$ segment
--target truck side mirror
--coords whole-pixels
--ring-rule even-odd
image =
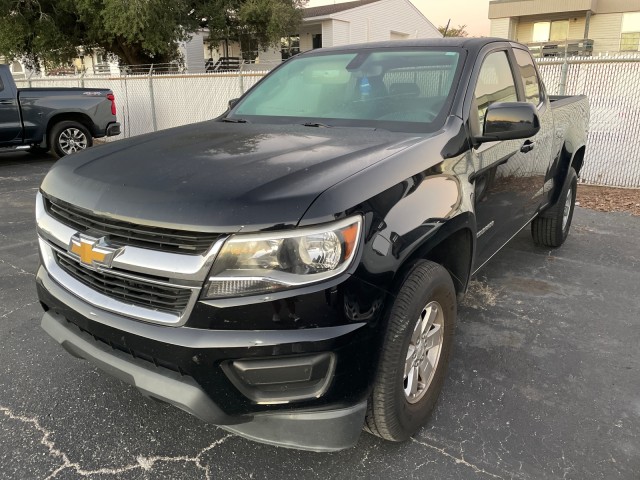
[[[228,101],[228,106],[229,110],[233,108],[237,102],[238,102],[239,98],[233,98]]]
[[[529,103],[521,102],[504,102],[491,104],[488,108],[485,115],[483,135],[476,137],[476,141],[480,143],[486,142],[529,138],[537,134],[540,129],[540,121],[535,106]]]

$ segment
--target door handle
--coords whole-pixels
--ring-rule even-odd
[[[13,105],[13,101],[11,100],[2,100],[1,102],[0,100],[0,105]]]
[[[534,149],[535,143],[528,140],[522,145],[522,146],[520,150],[523,153],[527,153]]]

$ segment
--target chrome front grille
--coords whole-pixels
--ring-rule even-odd
[[[97,215],[89,211],[74,206],[56,199],[44,197],[44,205],[48,214],[60,222],[81,233],[87,233],[96,237],[107,237],[110,244],[117,246],[133,246],[161,251],[195,255],[207,252],[210,248],[221,236],[220,234],[195,232],[148,226],[144,226]]]
[[[42,262],[49,276],[69,293],[98,309],[131,319],[169,326],[179,326],[184,325],[196,304],[215,258],[227,238],[225,235],[178,232],[182,242],[185,236],[191,237],[190,244],[194,249],[188,250],[176,246],[185,244],[177,241],[168,246],[167,237],[172,231],[127,224],[132,229],[125,234],[118,233],[124,222],[101,217],[53,199],[47,199],[38,191],[36,203],[36,216]],[[69,254],[70,243],[79,232],[88,237],[98,238],[108,247],[120,247],[119,243],[126,242],[110,262],[110,268],[96,263],[89,267],[80,261],[81,254]],[[207,241],[198,245],[192,241],[196,237],[201,241],[207,235]],[[156,230],[161,239],[154,243],[150,237],[156,235]],[[207,243],[216,239],[212,246]]]
[[[61,269],[74,278],[97,292],[121,302],[155,310],[180,314],[187,308],[193,291],[188,288],[182,288],[161,284],[162,278],[155,280],[151,278],[146,279],[136,278],[110,271],[99,271],[88,268],[75,260],[56,251],[54,254],[56,262]]]

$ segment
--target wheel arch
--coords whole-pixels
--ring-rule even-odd
[[[584,144],[575,149],[571,150],[569,145],[565,143],[557,159],[556,163],[554,179],[554,190],[550,200],[550,205],[554,205],[556,202],[567,177],[570,167],[573,167],[579,178],[584,162],[584,158],[586,150],[586,146]]]
[[[475,218],[472,213],[468,212],[459,215],[448,221],[439,228],[436,234],[426,239],[403,260],[394,278],[393,289],[395,293],[417,261],[424,260],[430,260],[443,266],[451,275],[458,297],[463,296],[466,290],[471,276],[476,244],[475,239]]]
[[[49,137],[52,129],[57,124],[64,121],[74,121],[81,124],[87,128],[92,136],[94,135],[94,124],[90,117],[86,114],[78,112],[64,112],[60,113],[57,113],[48,120],[45,135],[45,141],[48,147],[52,147]]]
[[[583,145],[577,149],[572,158],[570,165],[574,168],[579,178],[584,162],[584,158],[587,146]],[[566,173],[565,176],[566,179]]]

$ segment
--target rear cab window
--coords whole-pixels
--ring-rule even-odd
[[[538,106],[541,102],[540,84],[536,68],[535,67],[531,55],[527,52],[518,48],[514,48],[513,50],[516,61],[518,65],[524,88],[525,96],[525,100],[533,105]]]

